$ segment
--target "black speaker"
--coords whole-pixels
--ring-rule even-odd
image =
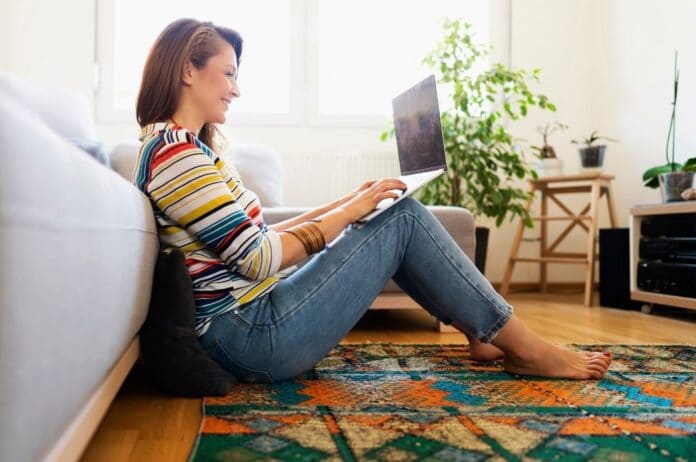
[[[629,228],[611,228],[599,230],[599,300],[601,306],[628,309],[639,309],[640,303],[632,302],[630,298],[630,257]]]

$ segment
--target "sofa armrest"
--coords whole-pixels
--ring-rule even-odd
[[[474,259],[476,242],[475,239],[475,222],[472,214],[466,208],[451,206],[425,206],[440,222],[467,256],[473,261]],[[393,280],[390,280],[382,291],[389,293],[398,293],[403,292]]]
[[[475,221],[473,215],[466,208],[451,206],[426,206],[429,209],[453,238],[458,245],[472,261],[474,260],[476,244],[475,233]]]

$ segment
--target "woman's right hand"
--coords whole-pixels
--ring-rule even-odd
[[[351,218],[351,223],[356,221],[374,210],[381,201],[387,198],[398,198],[401,194],[392,190],[397,190],[405,191],[407,187],[403,181],[396,179],[386,179],[377,181],[365,188],[356,192],[354,197],[341,206],[348,213]]]

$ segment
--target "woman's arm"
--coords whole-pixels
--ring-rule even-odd
[[[280,232],[297,225],[301,224],[325,214],[335,209],[350,200],[350,196],[346,196],[331,203],[309,211],[290,219],[268,226],[271,229],[277,232]]]
[[[362,184],[354,191],[328,204],[313,210],[311,210],[291,219],[287,220],[269,226],[267,227],[277,232],[280,232],[297,225],[301,224],[330,212],[347,203],[359,193],[372,186],[375,182],[373,179]]]
[[[381,200],[388,198],[395,198],[399,195],[391,190],[398,189],[405,190],[406,186],[402,181],[396,179],[365,183],[356,191],[343,198],[343,202],[332,210],[317,216],[320,221],[315,224],[324,237],[325,242],[329,243],[339,236],[348,225],[356,221],[374,209]],[[292,234],[279,231],[283,251],[280,270],[300,262],[308,257],[304,245]]]

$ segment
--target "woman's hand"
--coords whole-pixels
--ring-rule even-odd
[[[383,200],[387,198],[398,198],[401,194],[392,190],[398,190],[405,191],[407,187],[405,183],[397,179],[387,179],[376,181],[372,180],[364,183],[356,190],[347,196],[352,196],[340,207],[349,213],[352,222],[356,221],[375,209],[378,204]]]
[[[342,205],[348,202],[356,196],[361,192],[367,189],[373,185],[378,181],[376,180],[368,180],[360,185],[359,187],[342,198],[339,201],[338,205]]]

